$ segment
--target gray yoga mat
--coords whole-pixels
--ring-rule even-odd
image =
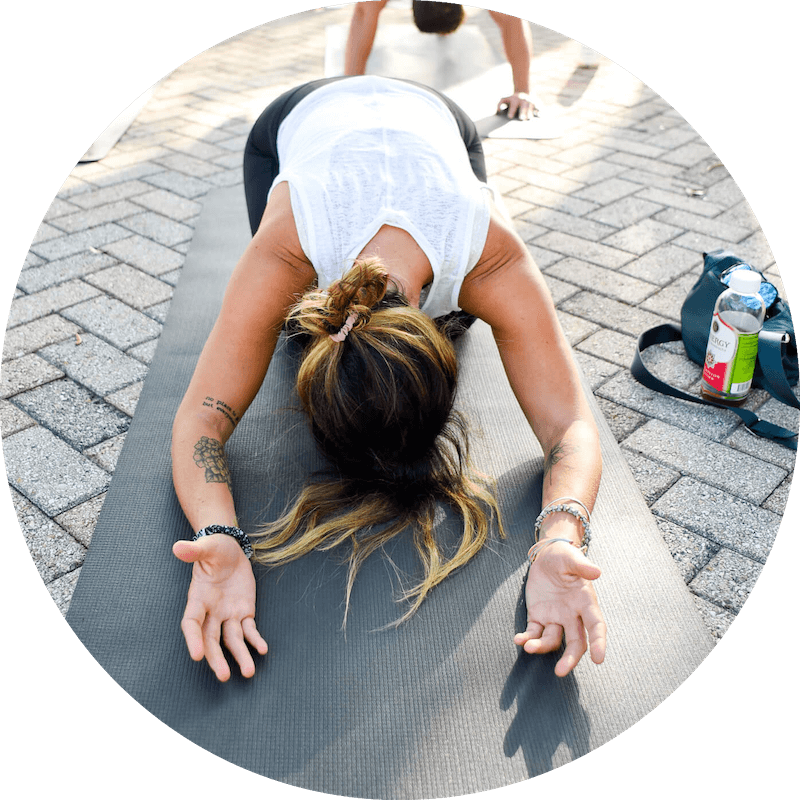
[[[557,657],[524,655],[511,641],[524,619],[522,596],[525,556],[540,501],[541,452],[510,391],[488,327],[479,322],[457,342],[462,367],[459,406],[472,419],[474,454],[479,467],[496,478],[509,536],[492,542],[472,562],[437,588],[415,617],[400,627],[379,630],[402,612],[393,597],[416,565],[407,537],[369,559],[356,581],[346,632],[342,632],[343,570],[335,557],[313,554],[277,571],[257,568],[259,627],[271,647],[249,682],[236,674],[226,685],[218,683],[206,665],[189,660],[179,628],[191,569],[169,552],[174,539],[191,535],[171,487],[169,448],[171,422],[218,308],[227,277],[249,237],[241,186],[209,194],[67,618],[87,648],[116,681],[156,717],[205,749],[246,769],[292,785],[333,794],[375,798],[433,798],[487,790],[527,779],[574,760],[629,728],[674,691],[711,650],[711,642],[619,450],[598,411],[606,467],[594,516],[592,556],[605,573],[596,586],[609,626],[609,651],[602,667],[584,659],[572,675],[560,680],[552,672]],[[261,391],[228,444],[240,521],[246,529],[274,515],[321,463],[292,399],[290,355],[282,348],[274,360]],[[451,516],[443,511],[440,526],[443,538],[455,532]]]

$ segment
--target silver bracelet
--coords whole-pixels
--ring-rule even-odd
[[[246,557],[250,559],[253,554],[253,548],[249,537],[240,528],[232,526],[215,525],[211,525],[203,528],[194,535],[192,541],[196,541],[205,536],[215,534],[225,534],[233,537],[240,545]]]
[[[589,543],[591,539],[591,532],[589,518],[570,506],[563,504],[556,505],[548,504],[536,519],[534,526],[534,544],[538,543],[542,523],[546,517],[559,512],[565,512],[570,514],[579,520],[583,526],[584,534],[581,542],[578,546],[585,555],[588,551]]]
[[[533,564],[540,551],[546,547],[546,546],[555,542],[564,542],[576,546],[574,542],[570,539],[564,538],[552,538],[536,542],[529,550],[527,556],[529,563]]]
[[[590,513],[586,505],[579,500],[575,498],[571,497],[561,497],[549,502],[542,510],[544,510],[557,503],[560,503],[564,501],[568,501],[573,503],[581,507],[584,511],[588,519],[591,520]]]

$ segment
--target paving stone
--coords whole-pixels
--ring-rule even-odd
[[[98,400],[86,389],[69,380],[57,380],[14,397],[14,404],[75,448],[82,450],[128,429],[129,420],[127,416],[108,404]]]
[[[180,221],[197,215],[202,208],[201,204],[185,198],[164,189],[154,189],[136,197],[135,202],[140,205],[152,211],[174,220]]]
[[[541,226],[541,234],[548,229],[559,231],[594,241],[598,241],[616,230],[612,227],[547,208],[537,208],[519,217],[517,223],[521,220]]]
[[[88,333],[83,336],[80,344],[75,344],[72,340],[45,348],[40,351],[41,356],[60,368],[72,379],[82,384],[98,395],[106,395],[143,378],[147,368],[140,362],[124,354],[112,346]]]
[[[558,319],[565,336],[570,345],[574,346],[597,330],[598,326],[589,321],[568,313],[561,310],[557,310]]]
[[[754,231],[760,228],[759,223],[751,208],[747,202],[742,202],[727,210],[722,214],[715,218],[717,221],[738,226],[746,227]]]
[[[135,358],[143,363],[148,365],[152,362],[158,343],[157,338],[150,341],[129,349],[125,353]]]
[[[46,587],[57,607],[64,617],[67,613],[82,568],[78,568],[46,584]]]
[[[43,514],[41,510],[20,494],[12,490],[12,501],[22,533],[32,557],[42,579],[47,583],[78,568],[83,562],[87,549],[74,539],[56,523]]]
[[[738,614],[762,571],[762,564],[726,549],[721,549],[697,575],[690,584],[692,591],[699,596],[733,612]]]
[[[668,243],[662,245],[629,263],[620,267],[619,271],[623,273],[661,286],[665,286],[701,263],[702,257],[691,253],[684,248],[678,247]]]
[[[553,157],[555,160],[563,162],[570,165],[577,166],[589,163],[589,162],[608,157],[614,153],[614,150],[590,144],[584,144],[562,151]]]
[[[592,185],[617,176],[621,173],[625,172],[627,168],[621,165],[615,164],[608,160],[600,160],[578,166],[567,170],[561,173],[563,176],[587,185]]]
[[[670,151],[662,156],[662,160],[675,164],[686,166],[690,166],[702,161],[713,155],[713,151],[703,142],[692,142]]]
[[[84,231],[63,235],[40,244],[32,245],[31,250],[44,259],[51,261],[67,257],[94,247],[98,248],[113,241],[129,236],[130,232],[115,223],[108,223]]]
[[[785,470],[718,443],[667,424],[659,420],[652,420],[636,431],[623,442],[624,446],[656,461],[758,505],[762,503],[786,477]]]
[[[3,437],[7,436],[35,425],[35,421],[22,411],[6,400],[0,400],[0,429]]]
[[[614,202],[634,193],[641,190],[641,185],[615,177],[587,187],[574,192],[574,196],[604,206]]]
[[[729,436],[739,424],[740,420],[733,412],[709,406],[696,405],[652,391],[636,381],[628,372],[622,371],[596,390],[600,396],[652,418],[661,420],[676,427],[702,436],[715,441],[720,441]]]
[[[641,303],[640,308],[668,318],[675,322],[680,322],[681,307],[689,291],[697,281],[694,274],[690,272],[676,279],[659,291],[654,293]]]
[[[12,301],[8,324],[9,328],[40,318],[82,301],[99,295],[98,289],[80,280],[72,280],[37,293],[20,297]]]
[[[566,258],[546,269],[547,274],[608,297],[633,305],[640,303],[650,295],[657,291],[657,287],[652,284],[619,273],[613,270],[599,267],[576,258]]]
[[[634,451],[623,447],[622,452],[641,491],[648,505],[652,505],[661,495],[681,477],[679,471],[649,459]]]
[[[655,215],[654,220],[681,228],[691,230],[727,241],[738,242],[747,237],[752,231],[747,227],[735,225],[718,220],[705,217],[700,217],[695,214],[673,208],[664,210]]]
[[[124,200],[113,203],[106,204],[58,218],[53,224],[59,229],[68,233],[73,233],[95,227],[104,223],[115,222],[136,213],[140,212],[140,207]]]
[[[582,188],[583,184],[554,173],[550,171],[544,171],[525,166],[516,166],[506,171],[505,175],[529,185],[547,189],[567,195],[572,193]]]
[[[34,352],[42,347],[65,339],[76,334],[79,329],[75,324],[64,319],[58,315],[49,315],[9,330],[6,334],[3,346],[3,361],[11,359]]]
[[[166,320],[170,305],[170,301],[169,300],[162,303],[155,304],[144,309],[145,313],[152,317],[155,320],[164,324]]]
[[[625,228],[641,220],[652,216],[663,208],[662,205],[634,196],[627,197],[605,206],[586,215],[588,219],[619,228]]]
[[[762,503],[762,507],[767,509],[777,514],[784,514],[788,500],[793,476],[790,474],[778,488]]]
[[[83,546],[88,548],[107,493],[102,493],[54,517],[55,521]]]
[[[17,284],[22,289],[29,294],[38,292],[48,288],[91,273],[114,264],[115,260],[107,255],[99,252],[86,251],[66,258],[57,260],[22,272]]]
[[[612,402],[602,397],[596,397],[595,400],[600,408],[617,442],[621,441],[627,437],[637,428],[645,423],[647,419],[644,415],[625,407]]]
[[[60,198],[56,197],[51,203],[44,217],[45,222],[56,218],[79,210],[79,207],[72,203]]]
[[[105,247],[104,250],[116,258],[153,276],[160,276],[182,266],[185,258],[182,254],[151,240],[138,235],[134,235],[128,238],[120,240]]]
[[[101,467],[110,473],[113,474],[126,437],[126,433],[122,433],[97,444],[83,451],[83,455],[87,456]]]
[[[209,183],[199,178],[192,177],[183,173],[170,170],[165,170],[145,178],[146,182],[153,185],[190,199],[194,199],[205,195],[211,187]]]
[[[688,359],[682,346],[680,352],[676,353],[663,346],[658,345],[646,349],[641,356],[643,364],[657,377],[669,384],[687,391],[702,378],[702,369],[692,361]]]
[[[39,226],[32,241],[32,246],[35,245],[52,240],[62,235],[62,231],[58,228],[43,221]]]
[[[93,176],[91,182],[96,187],[106,188],[137,180],[143,180],[163,171],[164,168],[157,164],[144,162],[140,162],[122,166],[118,164],[115,168],[99,176]]]
[[[707,539],[659,517],[655,517],[658,528],[667,545],[674,560],[682,574],[685,583],[689,584],[697,574],[711,559],[720,550],[719,546],[711,542]]]
[[[724,209],[700,198],[690,197],[680,192],[670,192],[654,188],[646,188],[640,190],[637,195],[638,198],[650,201],[667,207],[681,209],[690,213],[708,217],[714,217],[721,213]]]
[[[143,212],[126,218],[120,223],[128,229],[168,247],[191,239],[194,229],[182,223],[174,221],[154,212]]]
[[[4,441],[4,453],[10,484],[38,506],[47,515],[54,516],[71,507],[92,497],[106,489],[110,478],[108,474],[54,435],[40,426],[36,426],[7,437]]]
[[[629,368],[632,362],[637,346],[636,338],[606,329],[602,329],[593,334],[578,345],[579,350],[607,360],[624,367]]]
[[[131,417],[134,415],[135,410],[143,386],[143,382],[138,382],[117,391],[107,395],[105,399],[121,411]]]
[[[762,563],[765,561],[779,528],[781,516],[692,478],[683,477],[655,502],[651,510],[657,515],[689,530],[700,533],[716,543]]]
[[[539,206],[574,215],[581,216],[598,208],[597,204],[548,189],[535,186],[525,186],[504,197],[513,217],[530,210],[530,206]],[[515,202],[521,202],[527,205],[518,206],[517,211],[512,210]]]
[[[735,244],[718,239],[712,236],[694,231],[689,231],[673,240],[672,244],[687,249],[697,256],[702,258],[702,253],[706,252],[710,252],[717,249],[724,249],[729,250],[738,249]]]
[[[110,170],[114,170],[134,167],[145,161],[155,160],[158,165],[158,158],[164,156],[170,152],[166,147],[160,146],[154,146],[152,147],[125,153],[127,152],[114,151],[103,159],[103,164]],[[143,177],[140,174],[136,177]]]
[[[632,153],[616,152],[607,157],[607,161],[613,164],[622,165],[629,168],[649,172],[656,176],[667,177],[672,177],[681,172],[680,166],[666,163],[647,158]]]
[[[90,209],[128,199],[151,189],[147,183],[135,179],[116,183],[108,187],[85,192],[72,198],[71,202],[84,209]]]
[[[735,619],[736,615],[729,610],[721,608],[702,597],[692,594],[693,599],[704,623],[713,637],[717,640],[721,639],[727,631],[732,623]]]
[[[136,309],[141,310],[171,298],[172,294],[172,288],[161,281],[127,265],[122,264],[93,274],[87,278],[94,286],[107,292]]]
[[[64,373],[40,357],[36,354],[31,353],[14,360],[6,361],[2,366],[0,381],[0,397],[6,398],[63,377]]]
[[[576,362],[581,369],[590,387],[593,391],[621,369],[619,366],[611,363],[603,359],[598,358],[579,351],[575,351],[574,355]]]
[[[545,248],[604,267],[611,269],[617,269],[635,258],[633,254],[567,234],[556,232],[551,232],[537,238],[536,243],[538,247]]]
[[[637,337],[645,330],[666,321],[664,318],[609,298],[595,295],[589,292],[583,292],[568,299],[562,306],[563,310],[591,321],[595,322],[604,327],[608,328]]]
[[[222,170],[221,169],[201,159],[188,155],[174,153],[172,154],[163,156],[157,159],[158,164],[168,169],[179,172],[194,178],[206,178]],[[198,119],[206,118],[198,115],[188,115],[187,113],[186,118],[190,120],[193,116]]]
[[[527,245],[528,250],[537,266],[542,269],[564,258],[565,255],[537,246],[535,242]]]
[[[614,234],[603,240],[603,244],[618,248],[627,252],[642,255],[667,242],[681,234],[683,229],[661,223],[653,219],[645,219]]]
[[[29,268],[44,265],[42,264],[48,263],[42,259],[32,252],[28,251],[28,252],[23,263],[22,270],[23,272]]]
[[[162,326],[142,313],[115,299],[105,296],[100,296],[63,310],[62,315],[79,324],[86,330],[104,339],[114,346],[124,350],[154,338],[160,334]]]
[[[753,266],[760,270],[764,270],[775,262],[774,256],[762,231],[758,230],[746,239],[736,244],[735,253],[739,256]]]

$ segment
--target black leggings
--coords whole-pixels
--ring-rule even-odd
[[[268,194],[280,170],[277,148],[277,137],[280,124],[297,104],[314,90],[335,81],[347,79],[347,75],[308,82],[286,92],[273,101],[261,114],[252,128],[245,147],[243,167],[245,195],[251,232],[254,235],[259,226],[266,206]],[[450,109],[456,121],[474,173],[479,180],[486,183],[487,179],[484,157],[480,137],[473,122],[459,106],[442,94],[421,84],[411,81],[404,81],[429,91],[439,97]],[[435,320],[443,332],[452,339],[459,335],[474,322],[475,317],[462,311],[456,311]]]
[[[265,210],[268,193],[280,169],[277,148],[277,137],[280,124],[294,107],[304,98],[316,89],[335,81],[348,79],[348,75],[312,81],[287,91],[271,103],[261,114],[251,130],[244,151],[244,185],[251,233],[255,234]],[[474,124],[461,108],[448,98],[436,91],[413,81],[404,81],[425,89],[439,97],[450,109],[457,123],[468,154],[473,172],[480,181],[487,183],[486,171],[481,141]]]

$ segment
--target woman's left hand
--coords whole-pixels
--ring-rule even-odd
[[[514,641],[528,653],[545,653],[555,651],[561,646],[562,638],[566,640],[566,647],[555,668],[555,674],[562,678],[572,670],[587,650],[587,637],[592,662],[599,664],[604,660],[606,645],[606,627],[592,583],[601,575],[600,569],[589,561],[577,547],[564,542],[554,542],[541,550],[529,570],[526,586],[527,630],[515,635]]]

